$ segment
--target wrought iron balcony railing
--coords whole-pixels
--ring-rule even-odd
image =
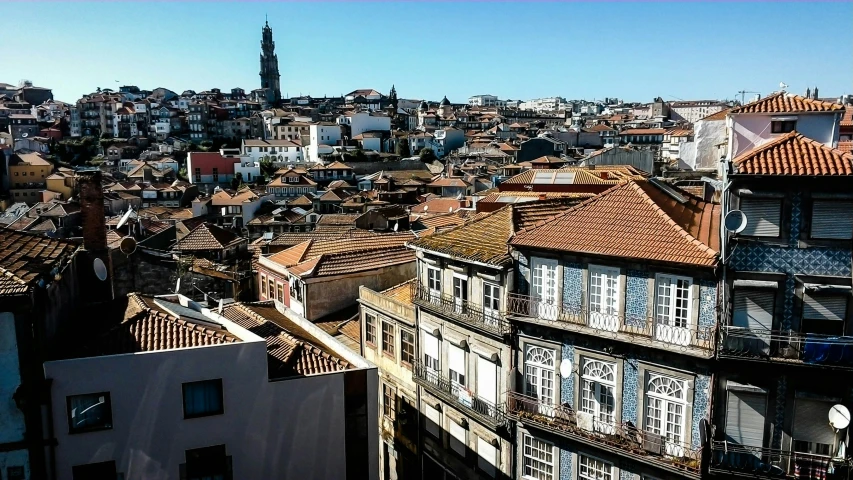
[[[413,281],[412,288],[412,294],[413,302],[426,309],[438,313],[469,326],[494,335],[502,335],[510,333],[510,325],[502,311],[485,309],[482,305],[463,299],[456,298],[452,296],[438,293],[429,289],[425,285]]]
[[[601,421],[588,414],[575,412],[571,407],[553,404],[511,391],[507,396],[506,412],[508,417],[574,440],[598,446],[618,454],[679,474],[698,478],[700,476],[702,449],[669,437],[642,430],[629,423]]]
[[[710,472],[732,475],[741,475],[753,477],[778,478],[794,478],[802,480],[826,480],[828,471],[833,463],[831,457],[793,452],[776,449],[744,446],[723,441],[711,441],[711,454],[708,467]]]
[[[789,363],[793,362],[816,365],[853,368],[853,337],[803,333],[787,330],[763,330],[742,328],[728,325],[721,328],[719,351],[721,357],[754,359]]]
[[[479,397],[463,386],[445,377],[438,372],[428,367],[419,361],[415,361],[413,368],[413,378],[415,382],[425,387],[431,392],[456,408],[474,417],[482,423],[493,428],[499,427],[507,423],[503,410],[493,403]]]
[[[681,325],[676,322],[669,323],[653,316],[645,315],[608,314],[592,311],[579,305],[573,305],[544,301],[532,296],[510,293],[507,302],[507,314],[523,318],[530,318],[550,322],[563,329],[590,333],[599,336],[606,336],[618,339],[621,335],[629,342],[643,341],[651,345],[665,346],[669,349],[677,349],[686,351],[697,350],[704,355],[710,355],[713,351],[715,336],[715,325],[696,325],[695,322]]]

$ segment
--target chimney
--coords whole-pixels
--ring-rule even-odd
[[[81,172],[79,182],[84,248],[89,251],[95,252],[107,250],[106,233],[103,192],[101,184],[101,174],[99,170],[94,172]]]

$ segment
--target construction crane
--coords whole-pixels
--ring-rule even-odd
[[[737,93],[741,95],[741,103],[743,106],[744,102],[745,94],[758,94],[761,92],[749,91],[742,90],[737,92]]]

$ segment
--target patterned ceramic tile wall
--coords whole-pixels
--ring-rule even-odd
[[[560,393],[560,400],[561,404],[566,404],[570,405],[574,408],[573,396],[574,394],[574,373],[565,378],[561,376]],[[569,339],[569,341],[564,340],[562,347],[562,360],[571,362],[573,368],[571,369],[575,370],[574,359],[575,351],[574,346]]]
[[[794,302],[796,294],[795,290],[796,286],[796,281],[793,274],[789,273],[785,282],[785,297],[783,307],[783,316],[781,324],[782,329],[789,329],[792,327],[794,315],[793,311],[794,309]]]
[[[804,249],[753,243],[748,244],[742,243],[735,246],[731,253],[729,264],[731,268],[741,271],[772,272],[780,272],[794,274],[844,276],[851,276],[851,254],[850,249],[838,248],[814,247]]]
[[[564,306],[568,308],[574,308],[581,309],[583,294],[582,287],[582,265],[578,263],[563,263],[563,292],[562,301]]]
[[[800,192],[796,192],[792,198],[792,203],[791,220],[789,234],[789,246],[793,247],[797,246],[802,224],[802,197]]]
[[[624,363],[622,398],[622,422],[631,422],[636,426],[638,421],[638,397],[640,389],[639,380],[638,359],[633,357],[627,357]]]
[[[710,388],[711,378],[707,375],[697,374],[694,381],[694,391],[692,423],[691,441],[693,448],[699,448],[700,444],[700,423],[703,418],[710,418]]]
[[[572,473],[572,452],[568,450],[564,449],[560,449],[560,469],[559,476],[560,480],[573,480]]]
[[[648,278],[651,276],[649,272],[638,270],[627,270],[626,293],[626,302],[625,311],[626,317],[625,321],[627,325],[640,326],[645,324],[648,313],[649,315],[648,296]]]
[[[620,480],[636,480],[638,477],[638,475],[632,472],[622,469],[624,470],[620,470]]]
[[[774,422],[774,428],[772,440],[772,448],[781,449],[781,444],[784,420],[785,416],[785,409],[787,385],[787,380],[785,375],[780,375],[778,378]]]

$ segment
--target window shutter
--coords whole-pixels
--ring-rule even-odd
[[[496,405],[497,377],[497,369],[495,363],[477,355],[477,396],[481,399]]]
[[[849,239],[853,238],[853,202],[831,201],[819,201],[815,200],[813,204],[812,214],[811,237],[817,239]]]
[[[728,390],[726,426],[726,436],[728,441],[744,446],[757,447],[763,447],[763,439],[765,422],[766,394]]]
[[[464,351],[458,347],[452,344],[448,343],[448,368],[460,374],[465,375],[466,372],[464,358]]]
[[[780,233],[781,215],[781,200],[777,199],[769,199],[741,198],[740,209],[747,218],[747,225],[742,234],[748,236],[778,237]]]
[[[828,413],[832,405],[830,402],[816,400],[797,398],[795,402],[793,433],[793,439],[797,440],[823,444],[834,445],[835,441],[835,434],[828,422]]]
[[[438,339],[430,334],[424,333],[424,353],[432,358],[439,359],[438,350]]]
[[[440,412],[432,406],[428,405],[424,405],[426,416],[428,420],[426,423],[426,430],[435,437],[438,438],[440,434],[441,416]]]
[[[466,430],[454,421],[449,421],[449,430],[451,437],[450,447],[460,455],[465,456],[466,452]]]
[[[497,448],[488,442],[481,438],[477,437],[477,442],[478,464],[479,469],[486,473],[490,476],[494,477],[496,472],[497,462]]]
[[[807,319],[826,320],[843,321],[846,316],[847,300],[847,296],[817,296],[813,297],[807,294],[804,297],[804,307],[803,318]]]
[[[745,328],[751,330],[771,330],[773,325],[773,315],[775,291],[740,290],[734,291],[734,302],[733,325],[737,327]]]

